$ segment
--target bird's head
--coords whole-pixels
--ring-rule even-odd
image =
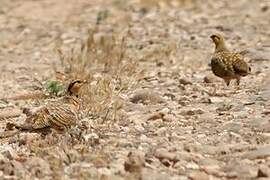
[[[222,35],[218,34],[214,34],[209,37],[213,40],[212,41],[217,45],[218,44],[224,43],[224,39]]]
[[[222,51],[227,50],[226,46],[225,45],[225,41],[222,35],[218,34],[214,34],[210,36],[210,37],[215,44],[216,48],[216,51]]]
[[[69,95],[78,96],[79,94],[79,92],[81,88],[86,82],[85,80],[75,80],[71,82],[68,87],[67,91]]]

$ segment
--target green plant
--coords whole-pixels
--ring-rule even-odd
[[[51,95],[59,96],[60,95],[63,93],[65,88],[64,87],[61,82],[57,81],[48,81],[45,85],[45,91]]]

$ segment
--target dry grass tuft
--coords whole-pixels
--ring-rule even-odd
[[[116,117],[115,113],[119,103],[118,100],[122,93],[126,93],[136,85],[138,81],[138,73],[137,63],[130,57],[126,53],[127,48],[126,43],[129,32],[123,35],[114,33],[109,34],[107,33],[99,32],[98,26],[92,29],[89,29],[85,42],[81,43],[78,48],[72,48],[69,52],[64,52],[60,49],[56,50],[58,51],[61,66],[55,69],[56,77],[60,77],[65,81],[69,81],[73,79],[80,79],[87,80],[88,83],[82,91],[82,95],[84,102],[84,111],[86,115],[93,114],[98,116],[107,118],[110,117]],[[113,112],[115,115],[108,115]]]
[[[193,0],[140,0],[139,3],[146,7],[165,7],[178,6],[176,7],[186,5],[188,4],[191,4]]]

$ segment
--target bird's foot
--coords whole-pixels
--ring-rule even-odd
[[[231,88],[227,85],[223,87],[224,92],[225,91],[229,91],[230,89]]]
[[[238,84],[236,87],[235,85],[235,90],[238,91],[242,90],[241,89],[241,88]]]
[[[241,90],[240,85],[240,79],[237,79],[235,89],[236,91],[240,91]]]

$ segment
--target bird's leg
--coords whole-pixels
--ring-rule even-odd
[[[236,81],[237,84],[236,89],[236,90],[240,90],[240,77],[238,77]]]
[[[229,88],[230,83],[230,79],[224,79],[225,83],[226,83],[226,87],[223,88],[226,90],[230,89]]]
[[[225,79],[225,80],[227,87],[230,85],[230,80],[229,79]]]
[[[212,93],[211,91],[212,96],[216,96],[217,94],[217,87],[215,85]]]
[[[237,86],[241,85],[240,84],[240,78],[237,78]]]
[[[223,90],[226,92],[223,92],[223,96],[228,96],[228,92],[230,95],[231,92],[229,87],[231,79],[229,78],[224,78],[224,80],[226,84],[227,85],[223,87]]]

